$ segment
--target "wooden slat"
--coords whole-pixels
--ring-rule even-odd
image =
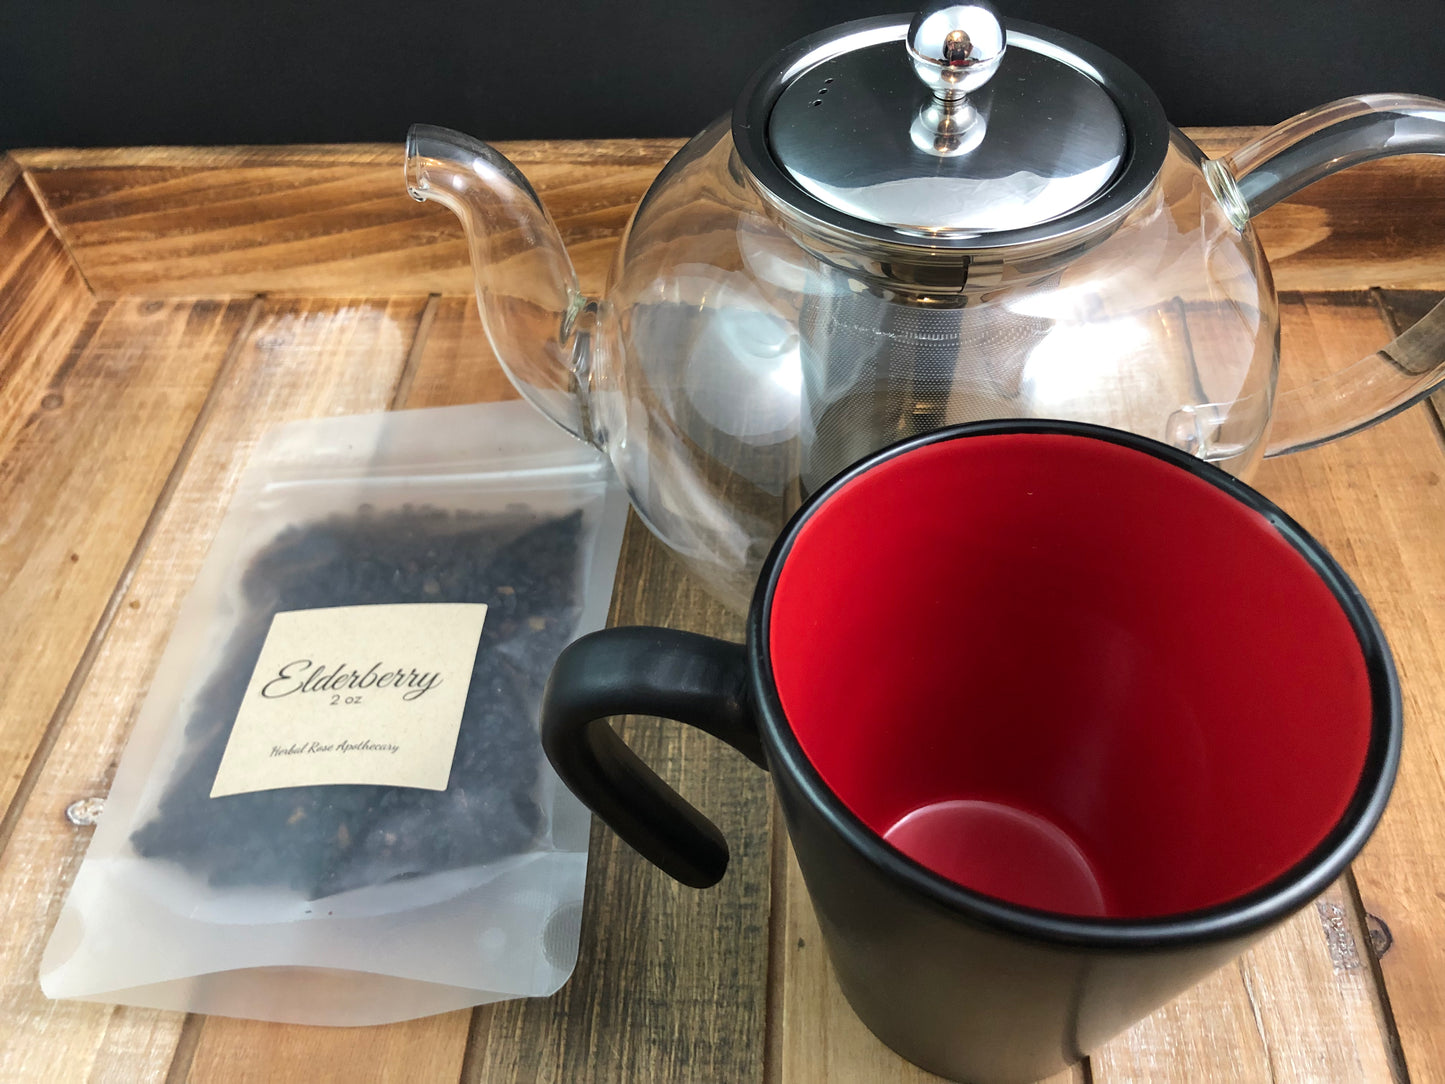
[[[322,170],[302,165],[198,170],[164,167],[61,171],[33,174],[71,248],[98,293],[249,295],[257,292],[317,295],[367,291],[387,294],[461,292],[466,280],[455,272],[464,254],[416,247],[417,234],[455,236],[450,214],[437,207],[416,205],[403,191],[400,168],[337,166]]]
[[[1365,164],[1321,180],[1255,218],[1254,225],[1268,257],[1277,290],[1360,290],[1378,286],[1445,290],[1445,157],[1412,156]],[[1221,157],[1263,133],[1265,128],[1186,129],[1210,157]]]
[[[9,803],[42,741],[97,625],[109,615],[108,604],[243,317],[245,303],[134,301],[106,306],[57,372],[46,383],[27,382],[31,397],[54,396],[23,425],[0,470],[0,503],[7,511],[0,560],[4,619],[0,632],[8,656],[28,660],[0,671],[4,801]],[[14,828],[0,858],[0,889],[9,935],[0,945],[0,1079],[82,1079],[100,1055],[129,1058],[139,1069],[163,1072],[171,1054],[163,1039],[157,1044],[154,1013],[46,1001],[35,981],[39,955],[84,847],[84,835],[66,824],[61,812],[74,796],[101,793],[119,743],[106,740],[106,730],[126,717],[116,702],[145,686],[105,687],[89,721],[59,731],[70,740],[67,783],[59,792],[41,776],[20,815],[5,818]],[[66,1041],[43,1041],[58,1030]],[[62,709],[53,726],[67,722]]]
[[[43,212],[22,180],[0,198],[0,456],[4,454],[44,400],[44,391],[64,363],[73,339],[95,302],[73,262],[48,226]]]
[[[364,1062],[358,1061],[354,1032],[266,1025],[217,1019],[204,1019],[188,1078],[199,1081],[213,1080],[229,1065],[244,1065],[244,1080],[306,1083],[321,1080],[347,1081],[358,1064],[375,1065],[380,1077],[401,1080],[458,1080],[468,1051],[468,1034],[477,1032],[471,1012],[462,1011],[361,1032],[373,1046]],[[517,396],[492,356],[470,297],[433,299],[421,324],[425,340],[412,344],[412,372],[408,370],[392,405],[412,409],[500,399]],[[412,1051],[421,1051],[430,1061],[424,1072]],[[491,1020],[493,1009],[477,1009],[477,1020]],[[280,1035],[279,1045],[269,1041],[272,1035]],[[493,1066],[493,1079],[504,1080]]]
[[[463,294],[471,289],[466,248],[454,218],[435,206],[417,206],[402,192],[400,145],[288,150],[267,157],[260,148],[179,149],[157,148],[83,152],[18,152],[91,284],[100,293],[141,292],[147,295],[350,292]],[[1442,161],[1419,157],[1363,166],[1315,185],[1263,215],[1256,224],[1280,288],[1445,287],[1445,198],[1441,193]],[[557,220],[583,277],[602,281],[615,235],[654,176],[680,140],[502,144],[522,166]],[[1259,129],[1199,133],[1210,153],[1223,153]]]
[[[20,148],[7,153],[22,169],[34,173],[80,169],[176,166],[199,169],[221,169],[250,166],[303,165],[318,169],[341,165],[399,165],[402,131],[398,131],[398,143],[195,146],[153,146],[106,148]],[[664,161],[686,141],[680,138],[635,138],[631,139],[547,140],[521,140],[496,143],[514,161],[521,165],[543,163],[613,165]],[[1254,128],[1208,130],[1250,133]]]
[[[768,804],[765,777],[744,759],[706,735],[674,724],[632,720],[621,728],[639,754],[718,822],[731,841],[734,856],[727,876],[719,887],[701,892],[681,887],[626,848],[611,832],[594,827],[579,963],[567,985],[553,998],[498,1003],[476,1009],[464,1079],[489,1084],[539,1081],[635,1082],[746,1081],[763,1079],[769,891]],[[612,611],[612,623],[658,623],[740,638],[742,623],[704,595],[634,519],[628,529]],[[427,406],[516,396],[491,358],[470,298],[440,299],[405,405]]]
[[[456,218],[438,206],[417,204],[404,193],[399,146],[328,157],[293,153],[268,161],[250,150],[169,156],[163,152],[91,155],[94,165],[42,168],[46,157],[18,152],[92,286],[100,293],[209,294],[374,292],[388,295],[471,292],[467,249]],[[618,235],[640,196],[678,141],[654,140],[573,144],[570,154],[551,144],[505,144],[550,205],[583,279],[601,285]]]
[[[0,201],[4,198],[20,175],[20,166],[10,154],[0,152]]]
[[[1445,289],[1445,161],[1437,157],[1412,157],[1362,165],[1320,181],[1260,215],[1254,222],[1279,290],[1358,290],[1374,286]]]
[[[474,300],[469,296],[436,298],[435,317],[428,331],[424,347],[402,403],[408,409],[503,400],[517,398],[518,394],[499,366],[482,329]]]
[[[1240,963],[1219,970],[1090,1057],[1093,1081],[1150,1084],[1194,1084],[1199,1081],[1228,1081],[1232,1084],[1271,1084],[1274,1080],[1269,1052],[1252,1010]]]
[[[1445,1078],[1445,939],[1445,897],[1440,888],[1440,870],[1445,869],[1445,486],[1445,464],[1435,420],[1427,408],[1416,408],[1361,434],[1314,451],[1271,462],[1257,481],[1333,550],[1370,601],[1391,644],[1402,679],[1406,725],[1402,765],[1389,810],[1354,868],[1364,908],[1384,920],[1395,941],[1380,965],[1410,1076],[1420,1082]],[[1300,348],[1294,359],[1314,357],[1324,366],[1339,366],[1376,348],[1384,334],[1379,319],[1329,294],[1302,298],[1309,322],[1304,328],[1295,306],[1286,311],[1285,331]]]
[[[1391,335],[1398,335],[1412,326],[1443,300],[1440,291],[1379,289],[1372,292],[1372,296],[1385,318]],[[1445,391],[1438,391],[1431,397],[1437,417],[1445,417]]]
[[[273,424],[296,418],[380,410],[391,403],[421,320],[424,302],[420,300],[278,304],[261,319],[237,368],[238,379],[228,384],[195,461],[186,472],[184,488],[208,493],[224,463],[244,465],[246,447]],[[467,1027],[467,1014],[462,1012],[357,1031],[263,1024],[220,1017],[203,1019],[189,1065],[175,1065],[172,1078],[202,1081],[221,1079],[318,1082],[355,1080],[359,1065],[367,1065],[378,1080],[449,1079],[459,1074]],[[224,503],[209,513],[188,547],[201,556],[217,522]],[[220,492],[228,493],[236,478],[228,471]]]
[[[318,168],[340,165],[380,165],[395,157],[397,145],[388,143],[348,144],[236,145],[216,147],[194,146],[159,146],[92,148],[17,148],[7,152],[21,168],[30,173],[61,171],[73,169],[143,168],[160,165],[200,169],[220,169],[258,165],[305,165]]]
[[[285,1080],[313,1084],[352,1084],[363,1079],[370,1084],[407,1084],[424,1081],[452,1082],[459,1076],[469,1016],[464,1010],[385,1026],[344,1029],[284,1026],[260,1022],[209,1017],[185,1080],[208,1084],[276,1084]]]
[[[55,1079],[82,1080],[103,1055],[114,1080],[162,1080],[168,1070],[183,1019],[180,1015],[45,1000],[34,981],[40,955],[89,834],[66,823],[61,812],[73,799],[104,792],[182,598],[190,587],[254,440],[274,423],[287,419],[386,406],[406,356],[421,308],[420,301],[270,303],[260,312],[212,397],[186,466],[160,513],[106,635],[59,730],[59,735],[0,859],[0,893],[11,934],[0,945],[3,1010],[0,1014],[0,1079],[43,1079],[48,1064]],[[132,400],[148,394],[153,410],[119,409],[66,419],[77,447],[54,447],[53,457],[77,472],[95,471],[94,490],[109,479],[133,507],[110,511],[98,493],[78,493],[57,506],[84,524],[87,537],[114,529],[127,554],[135,539],[124,537],[125,515],[144,515],[157,494],[126,491],[126,473],[149,479],[150,445],[162,446],[186,408],[185,388],[210,384],[206,326],[182,306],[139,301],[117,305],[117,322],[133,308],[142,327],[115,328],[116,344],[104,324],[68,378],[95,370]],[[199,303],[207,321],[234,320],[249,306]],[[29,659],[48,658],[32,646],[22,652]],[[46,607],[53,625],[64,610]],[[157,328],[151,342],[144,321]],[[58,530],[59,541],[75,531]]]
[[[1215,1079],[1245,1084],[1303,1081],[1391,1084],[1396,1078],[1388,1041],[1378,1015],[1378,995],[1351,902],[1338,885],[1271,936],[1098,1051],[1091,1057],[1092,1079],[1100,1084],[1129,1081],[1147,1084],[1186,1084]]]
[[[500,1003],[475,1010],[468,1047],[467,1013],[449,1014],[440,1025],[395,1025],[396,1039],[383,1065],[407,1065],[401,1045],[417,1035],[466,1063],[465,1079],[498,1084],[509,1081],[761,1081],[765,1025],[768,889],[766,780],[755,768],[705,735],[672,724],[634,723],[624,731],[641,754],[718,820],[733,842],[733,864],[722,886],[704,893],[682,888],[624,847],[610,832],[595,831],[578,969],[565,988],[553,998]],[[412,407],[475,401],[514,394],[489,359],[470,299],[442,299],[434,314],[405,405]],[[741,624],[685,581],[676,563],[634,521],[629,530],[622,565],[630,571],[614,600],[613,621],[674,624],[737,637]],[[286,1038],[280,1055],[256,1044],[252,1028],[208,1018],[201,1031],[196,1067],[247,1063],[258,1080],[316,1080],[314,1066],[356,1066],[346,1032],[276,1028]],[[288,1037],[295,1030],[307,1030],[307,1058],[297,1062],[289,1053],[301,1040]]]
[[[1258,945],[1241,959],[1240,968],[1269,1065],[1271,1081],[1301,1080],[1378,1082],[1384,1084],[1404,1078],[1381,1014],[1380,995],[1369,960],[1369,946],[1355,904],[1342,883],[1337,883],[1279,932]]]
[[[683,887],[634,853],[594,821],[579,962],[566,987],[551,999],[507,1002],[479,1009],[465,1079],[470,1084],[546,1081],[610,1084],[762,1081],[765,1067],[769,893],[769,801],[765,776],[743,758],[703,733],[671,723],[627,719],[619,729],[637,753],[717,823],[729,840],[733,856],[726,876],[716,888],[700,891]],[[634,518],[628,529],[610,621],[614,624],[664,624],[740,640],[742,621],[708,598]]]
[[[7,657],[33,659],[32,665],[0,667],[0,809],[8,806],[122,573],[244,313],[243,303],[138,301],[100,307],[92,324],[40,387],[34,376],[17,384],[28,392],[29,413],[2,451],[0,497],[6,516],[0,536],[0,648]]]
[[[353,1078],[357,1064],[374,1065],[380,1080],[456,1080],[461,1072],[472,1014],[464,1010],[424,1019],[360,1031],[281,1026],[217,1019],[198,1020],[199,1035],[194,1059],[182,1067],[192,1080],[232,1079],[226,1067],[243,1067],[235,1079],[263,1081],[269,1084],[334,1080],[339,1084]],[[495,400],[512,390],[491,356],[469,297],[433,300],[419,323],[420,341],[413,341],[407,351],[412,371],[401,374],[401,384],[389,402],[398,407],[415,408]],[[357,1060],[356,1036],[362,1036],[368,1047],[364,1061]]]
[[[74,796],[104,794],[119,743],[113,732],[128,716],[106,704],[117,723],[75,735],[80,740],[55,752],[0,862],[0,897],[6,908],[7,936],[0,945],[0,1079],[66,1084],[101,1078],[135,1083],[162,1081],[167,1074],[183,1017],[136,1008],[46,1000],[36,980],[40,957],[91,834],[70,826],[62,812]],[[97,759],[92,741],[110,738],[105,757]]]

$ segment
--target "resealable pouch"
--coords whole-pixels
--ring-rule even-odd
[[[590,818],[546,763],[537,730],[537,705],[553,662],[566,643],[605,624],[626,513],[627,499],[603,456],[560,431],[523,402],[508,402],[305,421],[279,428],[257,447],[171,635],[125,750],[96,832],[44,954],[39,977],[47,995],[297,1023],[356,1025],[396,1021],[505,998],[551,994],[570,976],[577,953]]]

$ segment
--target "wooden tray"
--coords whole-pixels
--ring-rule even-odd
[[[70,802],[104,793],[160,651],[254,441],[281,420],[511,396],[474,319],[465,247],[452,217],[403,195],[399,146],[14,152],[0,161],[0,691],[0,899],[11,930],[0,949],[0,1080],[429,1080],[736,1084],[931,1080],[880,1045],[854,1019],[837,990],[763,775],[712,739],[670,724],[631,721],[626,729],[640,753],[720,823],[734,846],[733,866],[721,887],[701,893],[679,887],[603,832],[595,832],[579,969],[559,995],[371,1029],[313,1029],[45,1000],[35,983],[39,956],[90,836],[64,816]],[[1436,416],[1423,406],[1341,444],[1267,464],[1255,481],[1334,550],[1373,603],[1399,657],[1408,719],[1404,764],[1389,814],[1351,875],[1255,950],[1114,1041],[1062,1081],[1335,1081],[1445,1080],[1445,461]],[[1433,162],[1362,167],[1316,186],[1259,223],[1283,296],[1286,369],[1337,365],[1369,353],[1445,288],[1445,187]],[[678,140],[509,145],[566,233],[586,288],[597,290],[630,209]],[[626,541],[611,618],[741,636],[740,620],[721,611],[634,522]],[[1193,133],[1216,154],[1250,133]]]

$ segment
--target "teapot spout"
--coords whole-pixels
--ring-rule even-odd
[[[522,396],[573,435],[596,444],[588,406],[598,304],[583,295],[560,234],[531,185],[513,163],[488,144],[447,128],[414,124],[407,136],[405,169],[407,192],[419,202],[434,201],[451,210],[462,222],[468,242],[479,314],[489,341],[504,370]]]

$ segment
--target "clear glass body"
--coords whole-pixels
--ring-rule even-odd
[[[408,137],[406,176],[411,195],[452,208],[466,228],[482,321],[496,354],[523,395],[565,429],[607,451],[643,520],[728,603],[745,606],[764,556],[805,497],[860,457],[910,435],[973,419],[1038,417],[1089,421],[1160,439],[1245,477],[1261,457],[1312,446],[1371,424],[1418,400],[1445,381],[1445,302],[1372,356],[1275,398],[1279,335],[1275,293],[1249,218],[1307,184],[1346,166],[1395,154],[1445,154],[1445,103],[1410,95],[1346,98],[1287,121],[1227,158],[1211,161],[1175,130],[1160,174],[1124,217],[1060,255],[1008,250],[968,264],[967,275],[870,262],[844,244],[819,245],[762,197],[737,157],[726,118],[701,133],[666,166],[640,204],[624,238],[605,299],[584,297],[559,234],[534,190],[513,164],[487,144],[445,129],[416,125]]]
[[[592,417],[647,525],[728,599],[741,602],[776,535],[805,496],[860,457],[909,435],[975,419],[1041,417],[1082,420],[1133,431],[1188,449],[1239,475],[1247,472],[1262,454],[1278,360],[1276,301],[1253,232],[1234,224],[1206,181],[1201,152],[1178,132],[1155,185],[1115,229],[1069,257],[1026,272],[1003,261],[950,292],[910,287],[836,266],[811,253],[754,192],[734,153],[727,125],[720,121],[688,145],[668,166],[638,209],[622,246],[606,302],[608,334],[595,368]]]

